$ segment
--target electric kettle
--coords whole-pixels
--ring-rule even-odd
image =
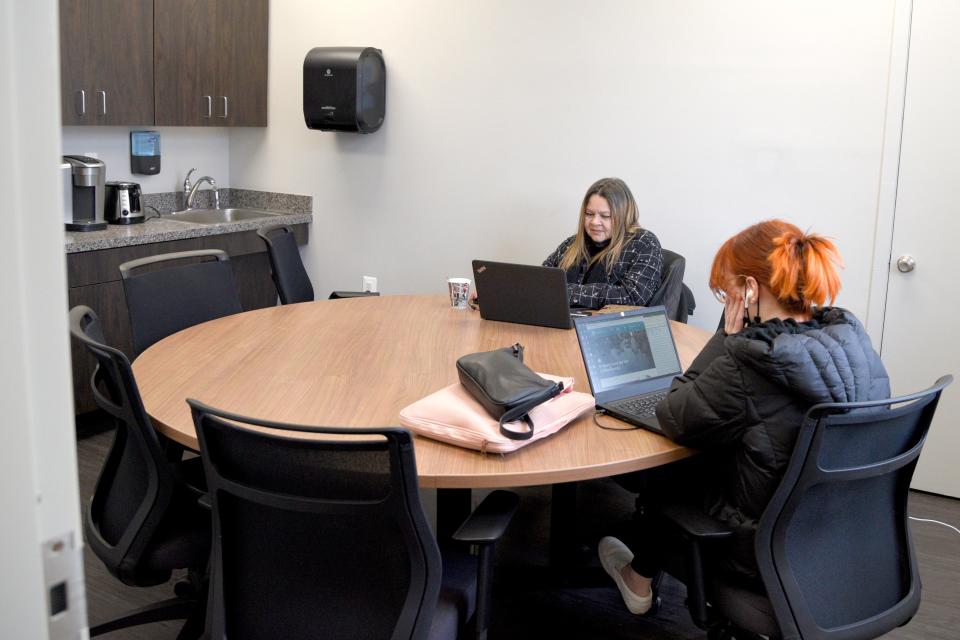
[[[142,223],[144,219],[141,202],[141,191],[139,183],[118,181],[105,182],[106,191],[104,201],[104,219],[111,224],[123,224]]]

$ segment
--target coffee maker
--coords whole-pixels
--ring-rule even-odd
[[[91,231],[107,229],[104,218],[105,164],[99,159],[87,156],[68,155],[63,157],[63,161],[71,166],[72,208],[72,219],[65,223],[67,231]]]

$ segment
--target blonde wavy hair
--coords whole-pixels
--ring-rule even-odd
[[[602,260],[608,274],[620,256],[626,241],[641,228],[638,222],[638,209],[631,191],[623,180],[616,178],[603,178],[591,185],[584,196],[580,209],[579,222],[575,239],[567,249],[559,263],[560,268],[566,270],[583,260],[589,265]],[[599,195],[607,201],[611,214],[611,235],[609,243],[601,252],[591,258],[587,250],[587,235],[585,229],[585,216],[587,204],[592,195]]]

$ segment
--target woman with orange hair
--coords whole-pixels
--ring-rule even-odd
[[[734,531],[733,540],[719,561],[724,568],[750,582],[760,582],[752,543],[759,519],[785,473],[805,412],[816,403],[865,401],[889,397],[889,378],[862,325],[848,310],[823,305],[834,300],[840,288],[840,257],[833,242],[823,237],[806,233],[783,220],[769,220],[749,227],[723,243],[714,260],[709,285],[725,308],[724,327],[712,338],[684,374],[676,379],[655,412],[665,433],[677,443],[710,452],[708,476],[686,471],[655,491],[657,500],[693,502]],[[598,548],[602,565],[615,581],[628,608],[634,613],[646,613],[656,599],[654,583],[664,557],[676,543],[647,517],[641,503],[629,546],[612,536],[602,539]]]

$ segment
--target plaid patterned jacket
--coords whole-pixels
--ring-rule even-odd
[[[656,236],[649,230],[641,229],[626,241],[620,256],[609,273],[600,265],[606,281],[602,283],[581,284],[587,272],[587,264],[584,260],[568,269],[568,274],[574,274],[574,283],[567,283],[570,305],[598,309],[608,304],[644,306],[653,296],[660,286],[663,262],[660,243]],[[543,262],[543,266],[557,267],[567,249],[575,239],[574,235],[567,239]]]

